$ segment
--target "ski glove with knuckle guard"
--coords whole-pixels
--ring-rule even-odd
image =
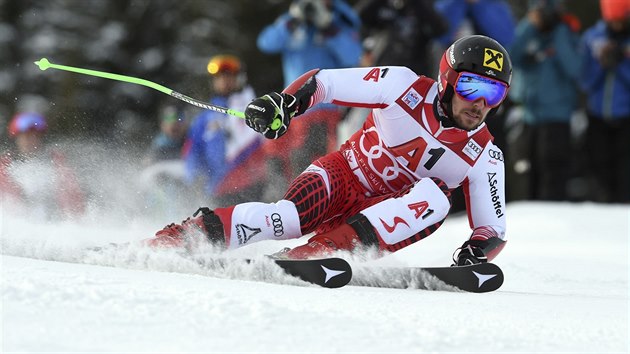
[[[262,134],[269,139],[277,139],[287,132],[291,120],[296,112],[297,104],[297,100],[294,96],[289,94],[272,92],[256,99],[249,103],[245,111],[245,116],[246,124],[254,130]]]

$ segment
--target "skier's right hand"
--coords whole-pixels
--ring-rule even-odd
[[[256,98],[246,107],[245,114],[246,123],[249,127],[262,134],[269,139],[277,139],[287,132],[291,120],[295,114],[297,106],[297,101],[295,97],[289,94],[272,92],[261,97]]]

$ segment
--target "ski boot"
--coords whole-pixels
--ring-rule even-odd
[[[303,259],[322,258],[331,256],[334,252],[342,250],[351,251],[358,247],[367,247],[378,246],[379,242],[376,232],[365,216],[359,214],[351,218],[344,224],[330,231],[319,234],[310,238],[307,244],[296,247],[292,249],[285,249],[271,256],[280,259]]]
[[[224,235],[223,224],[220,219],[213,211],[206,207],[201,207],[190,217],[189,217],[180,224],[171,223],[156,233],[155,237],[146,241],[149,246],[169,248],[174,247],[184,247],[187,249],[192,249],[201,242],[204,238],[213,245],[225,248],[225,239]]]

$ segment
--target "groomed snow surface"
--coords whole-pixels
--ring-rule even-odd
[[[1,251],[1,352],[127,352],[262,352],[269,353],[320,352],[384,353],[443,352],[582,352],[586,353],[629,352],[628,251],[630,207],[625,205],[550,203],[514,203],[507,205],[509,243],[495,262],[505,271],[505,282],[500,290],[487,294],[349,286],[332,290],[306,284],[269,267],[262,269],[238,267],[220,272],[201,268],[195,261],[172,250],[157,252],[138,247],[96,254],[84,251],[86,247],[145,239],[170,220],[133,220],[121,223],[102,214],[74,222],[40,223],[36,220],[12,216],[5,205],[0,209]],[[469,234],[466,216],[453,214],[434,235],[386,258],[368,262],[377,265],[441,266],[450,264],[451,253]],[[263,242],[234,251],[229,256],[252,257],[302,243],[304,239],[284,242]]]

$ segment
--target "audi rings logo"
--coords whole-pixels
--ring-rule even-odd
[[[499,161],[504,161],[504,158],[502,152],[491,149],[489,149],[488,152],[490,157]]]
[[[277,213],[273,213],[272,215],[271,213],[271,219],[274,230],[274,236],[276,237],[280,237],[284,235],[283,223],[282,222],[281,216]]]

